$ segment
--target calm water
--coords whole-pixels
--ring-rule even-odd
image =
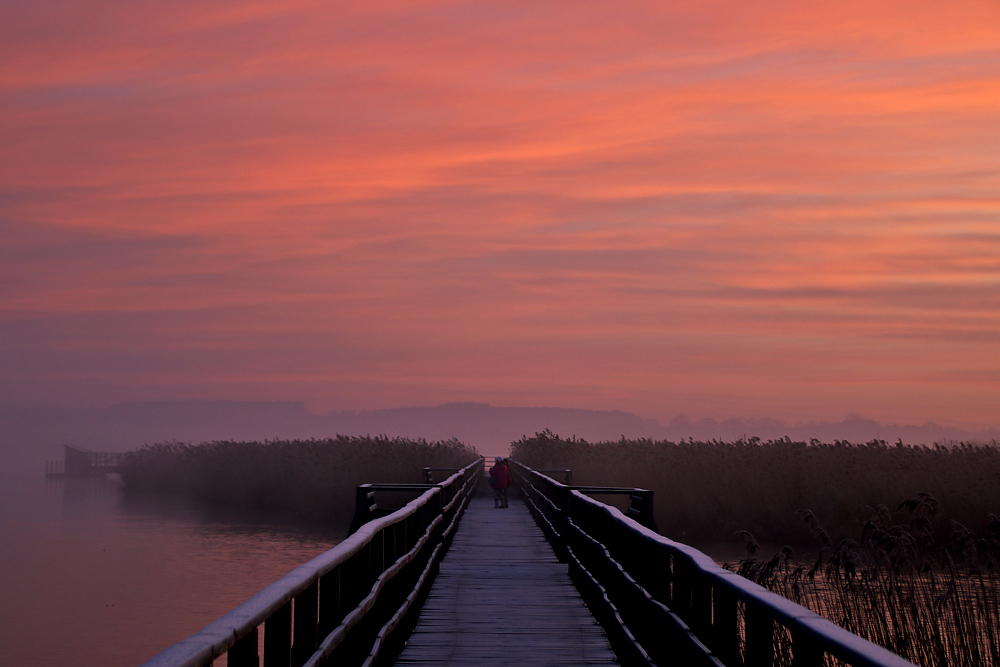
[[[63,665],[135,666],[226,612],[290,570],[334,545],[343,535],[344,527],[292,526],[269,518],[238,516],[208,516],[189,504],[146,498],[136,499],[123,495],[117,480],[45,480],[40,466],[6,468],[0,475],[0,665],[16,667]]]

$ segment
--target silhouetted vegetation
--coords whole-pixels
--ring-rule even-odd
[[[884,505],[875,508],[863,525],[859,539],[833,540],[811,511],[800,511],[820,549],[818,558],[802,564],[788,548],[768,559],[761,557],[760,548],[751,534],[746,533],[748,555],[734,568],[739,574],[824,616],[843,627],[926,667],[984,667],[1000,665],[1000,521],[994,517],[981,537],[947,516],[933,496],[921,494],[900,504],[894,513]],[[781,654],[790,654],[786,645]]]
[[[683,540],[731,540],[736,531],[747,530],[764,543],[802,543],[805,538],[795,512],[806,507],[822,518],[832,534],[851,535],[869,518],[872,508],[920,493],[930,493],[949,509],[952,518],[967,526],[984,527],[1000,506],[1000,448],[993,445],[913,446],[873,441],[861,445],[840,441],[832,444],[753,439],[730,442],[627,440],[592,443],[575,438],[564,439],[547,431],[514,443],[511,456],[534,468],[572,468],[575,484],[633,486],[654,490],[657,526],[664,535]]]
[[[637,440],[591,443],[573,438],[564,439],[547,431],[514,443],[512,457],[535,468],[572,468],[575,484],[635,486],[655,490],[656,520],[662,533],[678,539],[720,539],[744,536],[749,554],[734,568],[744,576],[921,665],[1000,666],[1000,521],[990,511],[1000,507],[1000,449],[995,445],[911,446],[875,440],[865,444],[746,440],[734,442],[668,442]],[[789,636],[778,633],[778,664],[792,664]],[[764,558],[758,541],[795,544],[768,558]],[[818,556],[801,562],[794,556],[799,547]],[[885,503],[894,498],[910,498],[891,511]],[[856,536],[834,540],[831,535]]]
[[[208,504],[267,510],[292,511],[302,518],[347,522],[353,513],[356,486],[369,482],[411,483],[420,481],[422,467],[462,467],[479,457],[474,449],[456,439],[431,442],[403,438],[338,436],[332,439],[280,440],[261,442],[216,441],[199,444],[168,442],[149,445],[126,455],[122,475],[126,491],[131,493],[146,492],[183,494]]]

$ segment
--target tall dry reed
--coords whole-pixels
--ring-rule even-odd
[[[726,442],[627,440],[593,443],[545,432],[513,443],[512,457],[534,468],[572,468],[574,484],[635,486],[654,490],[657,525],[663,534],[686,541],[729,539],[738,534],[748,538],[749,555],[738,566],[739,573],[825,616],[849,630],[927,667],[950,665],[1000,667],[1000,521],[990,513],[1000,508],[1000,450],[995,443],[922,446],[892,445],[876,440],[864,444],[750,440]],[[779,664],[792,664],[790,637],[780,632],[776,640]],[[760,542],[793,544],[771,558],[761,557]],[[802,564],[794,556],[802,548],[818,551],[818,556]],[[910,498],[891,512],[885,503],[897,498]],[[856,536],[834,540],[831,535]]]
[[[833,540],[812,512],[800,512],[820,546],[819,556],[811,563],[800,563],[789,548],[765,560],[753,536],[746,532],[748,555],[732,569],[765,587],[823,615],[844,628],[925,667],[995,667],[1000,665],[1000,521],[994,518],[981,537],[945,515],[935,497],[923,493],[900,504],[894,513],[885,506],[876,507],[861,529],[860,539]]]
[[[748,439],[734,442],[658,441],[643,439],[592,443],[545,432],[514,442],[511,456],[535,468],[571,468],[576,484],[633,486],[654,490],[656,522],[663,535],[688,541],[731,540],[738,530],[750,530],[762,543],[802,543],[803,533],[795,511],[806,507],[814,511],[833,534],[852,535],[878,505],[924,492],[935,496],[949,511],[952,518],[967,526],[980,527],[989,523],[990,512],[1000,510],[1000,449],[996,445],[914,446],[876,441],[860,444]]]

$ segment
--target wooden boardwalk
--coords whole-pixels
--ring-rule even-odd
[[[451,665],[464,667],[475,665],[526,667],[557,665],[617,665],[608,641],[571,582],[566,564],[560,564],[521,500],[512,496],[509,509],[494,509],[492,496],[473,497],[435,580],[414,631],[395,665]]]

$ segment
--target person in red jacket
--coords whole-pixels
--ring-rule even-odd
[[[508,503],[507,492],[511,482],[511,475],[508,467],[502,457],[498,456],[495,459],[495,464],[489,469],[490,479],[490,483],[494,490],[495,508],[508,508]]]

